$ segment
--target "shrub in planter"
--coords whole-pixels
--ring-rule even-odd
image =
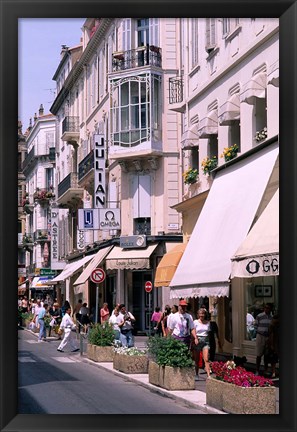
[[[247,371],[241,367],[237,367],[232,360],[227,362],[212,362],[212,369],[213,373],[212,377],[206,381],[206,403],[211,406],[224,411],[235,414],[276,414],[276,391],[272,381]]]
[[[190,351],[186,345],[170,336],[165,337],[153,336],[155,337],[150,337],[147,343],[150,360],[149,365],[149,382],[169,390],[195,389],[194,372],[194,366],[192,357]]]
[[[119,348],[115,348],[115,353],[113,363],[113,368],[128,374],[133,373],[133,374],[142,373],[148,373],[148,363],[147,350],[141,350],[134,347],[129,348],[125,347],[121,347]]]
[[[87,354],[88,358],[94,361],[101,362],[112,362],[114,355],[114,349],[113,345],[115,336],[113,326],[107,322],[103,324],[97,324],[93,325],[89,331],[88,336]]]

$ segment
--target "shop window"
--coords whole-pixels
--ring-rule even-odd
[[[254,321],[256,317],[259,313],[263,312],[265,303],[271,304],[272,308],[272,315],[278,313],[279,304],[278,297],[278,277],[271,277],[248,279],[245,282],[245,286],[244,290],[245,294],[245,311],[246,315],[245,326],[245,339],[254,341],[256,338],[256,333],[254,327]]]

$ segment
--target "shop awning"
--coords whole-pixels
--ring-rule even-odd
[[[272,64],[269,70],[267,80],[267,84],[271,84],[275,86],[275,87],[279,87],[279,62],[278,60]]]
[[[246,236],[251,226],[278,156],[278,144],[275,143],[217,173],[207,198],[181,260],[170,284],[170,298],[210,296],[228,296],[231,270],[231,258]]]
[[[59,282],[64,281],[68,278],[70,277],[82,268],[84,264],[85,264],[95,257],[93,256],[95,255],[89,255],[72,263],[68,263],[65,267],[61,273],[52,280],[54,282]]]
[[[219,133],[218,132],[218,111],[219,110],[215,109],[208,113],[208,115],[199,122],[198,134],[200,138],[207,138],[211,135]]]
[[[231,277],[238,277],[242,278],[246,277],[271,276],[275,276],[279,274],[279,191],[277,190],[273,197],[240,246],[232,259],[232,266]]]
[[[237,120],[239,120],[240,114],[240,98],[239,93],[236,93],[229,98],[228,101],[223,104],[219,109],[218,116],[219,124],[222,125],[230,125],[232,121]]]
[[[259,73],[253,76],[248,83],[247,83],[243,86],[242,91],[240,95],[240,102],[245,102],[252,105],[255,101],[255,98],[265,98],[266,93],[267,77],[266,73],[262,72],[264,73]]]
[[[106,269],[146,269],[150,268],[150,264],[149,259],[151,255],[155,249],[159,244],[150,245],[146,248],[132,249],[123,249],[116,245],[106,258]]]
[[[194,146],[198,146],[199,142],[198,127],[198,123],[191,125],[189,129],[183,133],[181,141],[181,148],[186,150],[191,148]]]
[[[162,258],[157,268],[156,273],[154,284],[155,287],[160,287],[164,286],[168,287],[179,263],[184,251],[186,247],[186,242],[178,244],[172,249],[165,254]]]
[[[54,278],[51,276],[40,276],[38,277],[34,277],[31,284],[30,289],[49,289],[48,282],[52,280]]]
[[[89,262],[89,263],[83,271],[79,276],[77,280],[75,281],[73,285],[77,285],[84,284],[90,276],[92,272],[95,268],[99,266],[106,256],[111,250],[112,246],[105,248],[98,251],[93,257],[92,261]]]

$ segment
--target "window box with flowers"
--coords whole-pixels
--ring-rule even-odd
[[[212,170],[216,168],[218,164],[218,160],[216,156],[211,157],[213,158],[206,158],[202,161],[201,165],[203,170],[204,175],[209,175]]]
[[[236,157],[239,150],[239,148],[237,144],[235,144],[229,147],[224,148],[223,152],[221,155],[221,157],[224,157],[225,161],[226,162],[227,162],[235,158]]]
[[[248,371],[242,367],[237,367],[233,361],[224,362],[212,362],[211,367],[213,375],[206,380],[206,404],[220,410],[233,414],[276,414],[276,388],[271,380],[258,376],[253,373]]]
[[[197,182],[198,178],[198,170],[193,168],[189,168],[188,170],[183,173],[184,181],[185,184],[193,184]]]
[[[265,139],[267,138],[267,127],[264,127],[261,131],[257,131],[256,134],[254,138],[256,142],[260,142]]]

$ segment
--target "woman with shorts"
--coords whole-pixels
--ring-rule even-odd
[[[197,313],[198,319],[194,320],[194,324],[198,340],[198,344],[192,344],[193,349],[195,364],[195,369],[196,375],[195,380],[198,380],[199,372],[199,359],[200,353],[202,350],[202,354],[205,366],[205,370],[208,377],[210,376],[209,353],[210,348],[209,343],[209,336],[208,336],[210,329],[210,321],[206,317],[207,312],[204,308],[200,308]]]

